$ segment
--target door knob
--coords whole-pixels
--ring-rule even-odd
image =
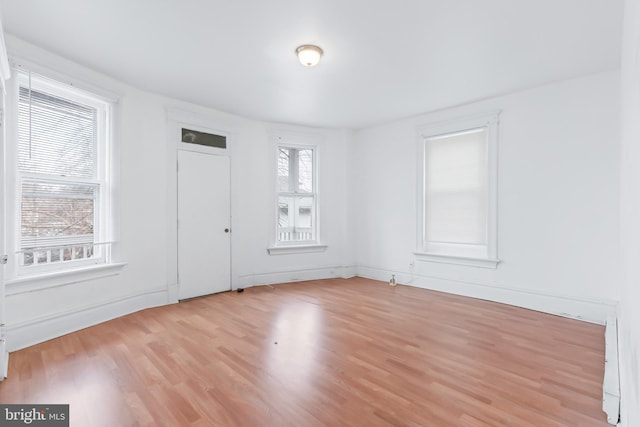
[[[229,233],[230,231],[230,229],[229,228],[225,228],[224,231],[225,233]]]

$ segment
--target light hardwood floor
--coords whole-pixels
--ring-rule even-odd
[[[391,287],[385,283],[360,278],[323,280],[248,289],[243,293],[223,293],[136,313],[10,354],[9,378],[0,384],[0,403],[70,403],[71,427],[110,426],[607,426],[601,404],[604,361],[604,327],[500,304],[404,286]]]

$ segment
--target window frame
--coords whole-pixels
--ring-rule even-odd
[[[498,175],[498,130],[500,111],[491,112],[424,124],[417,128],[418,137],[417,148],[417,230],[415,255],[417,260],[489,268],[496,268],[500,261],[498,257],[497,189]],[[453,135],[482,128],[487,130],[487,153],[486,157],[487,177],[487,237],[485,245],[475,245],[463,243],[439,242],[430,241],[426,235],[426,210],[425,206],[426,198],[426,146],[428,139]]]
[[[280,151],[284,149],[289,151],[289,155],[293,151],[297,153],[303,150],[310,150],[312,154],[312,187],[310,192],[299,192],[297,188],[289,189],[293,191],[281,191],[276,187],[276,239],[275,244],[278,246],[296,246],[313,244],[317,243],[317,202],[316,151],[316,147],[312,146],[305,146],[286,144],[278,144],[277,149],[278,163]],[[279,240],[279,235],[283,232],[279,225],[279,221],[280,199],[283,197],[296,199],[297,198],[307,197],[312,199],[311,216],[312,225],[311,228],[312,239],[304,240],[293,240],[283,241]],[[295,165],[294,170],[288,169],[290,182],[297,181],[300,175],[299,166],[299,162],[292,162],[290,158],[289,165]],[[276,164],[276,175],[278,172],[278,164]],[[295,208],[293,213],[295,216]]]
[[[328,246],[321,244],[320,198],[318,178],[319,174],[319,137],[315,135],[293,132],[274,132],[272,136],[274,158],[271,163],[273,169],[274,215],[270,229],[272,229],[271,245],[267,249],[268,253],[272,255],[298,253],[319,252],[325,251]],[[313,197],[313,207],[312,218],[316,221],[313,225],[314,231],[312,240],[292,241],[279,241],[278,236],[280,230],[279,223],[279,200],[282,194],[292,196]],[[312,150],[312,193],[302,193],[280,192],[278,186],[278,168],[279,152],[281,148],[301,150]]]
[[[113,274],[109,266],[120,267],[125,264],[114,264],[112,260],[111,246],[112,220],[112,164],[114,109],[116,101],[90,90],[86,90],[56,76],[50,78],[48,74],[28,67],[14,66],[13,77],[7,86],[7,128],[8,132],[7,145],[7,228],[8,249],[15,255],[10,257],[7,285],[14,285],[22,289],[38,288],[48,287],[42,278],[46,277],[57,278],[48,285],[53,286],[63,280],[63,276],[83,272],[84,277],[90,277],[89,270],[97,271],[96,277]],[[19,88],[29,85],[29,73],[31,73],[31,87],[36,90],[96,108],[97,112],[97,140],[94,153],[96,161],[94,178],[81,178],[21,172],[18,163],[18,120]],[[23,181],[88,185],[97,187],[94,205],[94,221],[93,228],[95,257],[36,265],[25,266],[21,265],[21,215],[22,185]]]

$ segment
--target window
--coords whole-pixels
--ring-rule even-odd
[[[429,260],[436,261],[469,264],[494,268],[497,264],[496,223],[497,143],[497,114],[485,116],[422,127],[420,133],[420,159],[422,163],[421,196],[419,219],[420,236],[418,246],[418,254]]]
[[[109,261],[108,232],[108,216],[109,201],[107,149],[109,138],[111,105],[102,99],[70,86],[38,76],[20,72],[17,77],[17,132],[14,132],[16,143],[12,156],[15,160],[14,187],[14,199],[15,223],[13,229],[13,245],[16,249],[15,276],[51,271],[70,269],[89,264],[100,264]]]
[[[227,147],[227,137],[225,136],[202,132],[185,128],[182,128],[181,131],[182,136],[181,140],[183,143],[194,144],[215,148],[226,149]]]
[[[278,146],[277,169],[277,245],[313,244],[317,239],[316,203],[315,164],[315,149],[308,147],[290,147]]]

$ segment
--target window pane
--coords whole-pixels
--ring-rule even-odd
[[[302,150],[297,150],[298,156],[298,192],[303,193],[309,193],[313,192],[313,150],[309,149],[304,149]]]
[[[42,264],[47,262],[47,252],[45,251],[37,251],[39,252],[35,252],[36,259],[38,264]]]
[[[59,247],[81,243],[93,243],[95,202],[98,188],[94,185],[25,181],[22,186],[21,215],[21,249]],[[55,254],[54,259],[59,259],[59,254]]]
[[[18,161],[20,171],[26,172],[71,177],[94,178],[96,174],[97,120],[97,109],[25,87],[20,87],[19,93],[18,124]]]
[[[304,231],[310,233],[313,225],[313,197],[296,197],[295,200],[296,204],[295,209],[296,216],[295,221],[295,226],[298,231]]]
[[[73,248],[74,252],[74,259],[83,259],[84,257],[84,247],[75,247]]]
[[[284,197],[280,196],[278,199],[278,234],[277,241],[290,241],[294,239],[293,217],[289,214],[294,211],[293,201],[293,197]]]
[[[427,139],[425,149],[425,236],[428,241],[471,244],[485,244],[487,239],[488,202],[487,191],[487,132],[483,128],[474,131]]]
[[[211,134],[188,129],[182,127],[182,142],[201,145],[210,147],[227,149],[226,136]]]
[[[277,191],[280,192],[293,192],[294,190],[290,184],[290,160],[291,150],[287,148],[279,148],[278,153],[278,160]]]
[[[32,265],[33,263],[33,252],[25,252],[24,254],[23,252],[23,257],[22,262],[24,266]]]
[[[314,226],[315,220],[314,215],[314,197],[306,196],[294,196],[288,197],[280,196],[278,199],[278,241],[285,242],[290,241],[310,241],[315,239],[315,233]]]
[[[278,199],[278,227],[281,229],[292,228],[293,226],[292,218],[290,219],[289,213],[293,211],[293,197],[284,197],[280,196]]]

